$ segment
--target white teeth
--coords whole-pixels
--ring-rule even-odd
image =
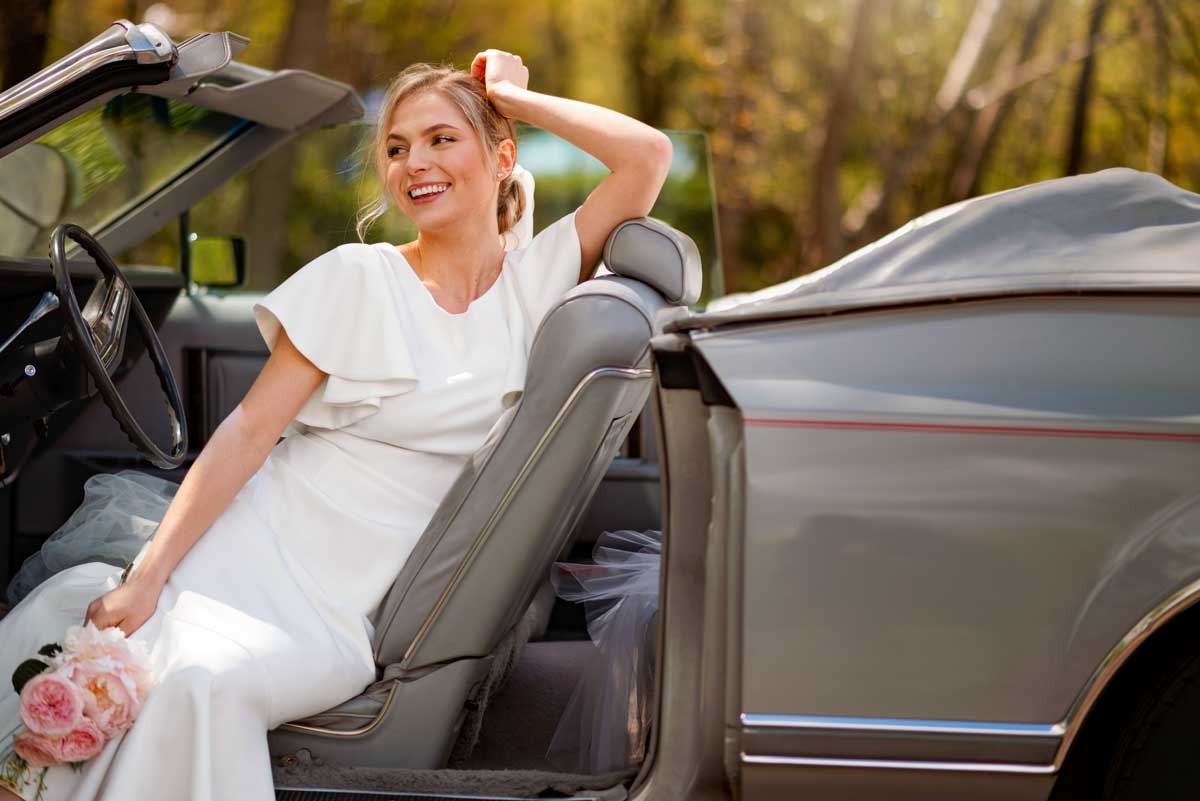
[[[449,184],[434,184],[424,186],[410,190],[409,193],[410,197],[415,198],[434,193],[443,191],[449,188]]]

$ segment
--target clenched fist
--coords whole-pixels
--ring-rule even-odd
[[[162,587],[154,583],[141,581],[132,578],[124,584],[108,592],[91,602],[85,614],[84,625],[90,621],[98,628],[117,626],[128,636],[132,635],[142,624],[154,614]]]

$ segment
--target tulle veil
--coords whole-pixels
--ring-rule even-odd
[[[135,470],[124,470],[116,473],[94,475],[84,482],[84,500],[63,525],[48,538],[39,551],[27,557],[7,586],[6,600],[14,606],[38,585],[59,571],[88,562],[103,562],[122,567],[134,559],[156,530],[179,487],[176,483]]]

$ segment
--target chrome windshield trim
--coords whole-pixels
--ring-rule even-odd
[[[964,735],[979,735],[1003,737],[1018,737],[1059,738],[1065,733],[1064,724],[1034,724],[998,722],[847,717],[762,714],[741,714],[741,723],[745,727],[792,730],[796,729],[937,734]]]
[[[1102,692],[1135,650],[1152,635],[1176,616],[1200,601],[1200,579],[1197,579],[1174,593],[1144,615],[1103,658],[1076,698],[1062,723],[1064,733],[1053,763],[1060,768],[1070,747],[1089,712]]]
[[[160,63],[170,59],[174,56],[176,49],[171,39],[157,26],[150,23],[133,24],[127,20],[122,19],[115,23],[126,30],[125,38],[134,52],[139,63]]]
[[[740,761],[746,765],[761,765],[803,767],[823,767],[923,771],[1052,775],[1058,771],[1056,765],[1046,765],[1002,763],[950,762],[934,762],[891,760],[873,760],[795,757],[750,755],[743,753]]]
[[[102,64],[109,61],[136,60],[136,54],[128,44],[91,53],[80,55],[74,62],[51,74],[45,75],[38,73],[15,86],[0,96],[0,121],[14,112],[48,95]]]
[[[12,114],[47,96],[107,62],[132,61],[139,63],[161,63],[174,58],[175,48],[169,37],[156,27],[145,23],[137,25],[123,19],[116,22],[104,33],[0,94],[0,122]]]

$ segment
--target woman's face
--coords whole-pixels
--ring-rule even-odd
[[[385,142],[387,188],[402,212],[421,230],[435,230],[475,215],[487,215],[495,220],[498,179],[485,158],[484,145],[460,110],[449,100],[436,91],[425,91],[398,104],[392,114],[388,137]]]

